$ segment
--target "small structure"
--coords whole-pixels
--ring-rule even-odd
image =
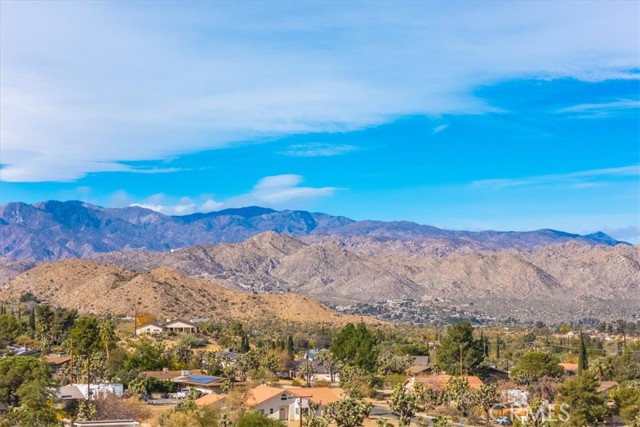
[[[82,394],[85,399],[87,398],[90,391],[90,399],[93,399],[99,395],[112,394],[118,397],[122,397],[124,393],[124,388],[123,384],[119,383],[105,383],[101,384],[89,384],[89,388],[87,384],[70,384],[76,387]]]
[[[71,359],[71,355],[57,354],[49,354],[44,357],[45,362],[49,365],[51,369],[54,374],[60,371],[62,367],[70,363]]]
[[[298,420],[300,417],[300,408],[308,408],[308,396],[299,392],[306,389],[286,389],[261,385],[249,391],[249,397],[247,401],[247,405],[250,409],[274,419],[281,421]]]
[[[164,330],[163,326],[155,323],[149,323],[144,325],[143,325],[136,328],[135,332],[136,336],[138,336],[146,334],[159,334],[163,332],[164,332]]]
[[[432,370],[429,365],[429,356],[415,356],[415,358],[411,364],[408,370],[409,374],[413,376],[423,375],[430,374]]]
[[[449,381],[453,376],[445,374],[439,374],[435,375],[425,375],[412,378],[407,382],[405,387],[412,388],[414,383],[419,382],[426,388],[438,393],[443,393]],[[465,376],[471,389],[479,390],[483,384],[482,380],[476,376]]]
[[[202,372],[199,370],[169,370],[165,368],[160,371],[144,371],[139,374],[140,377],[153,378],[159,380],[165,380],[172,381],[179,377],[182,377],[192,375],[198,375]]]
[[[170,321],[164,324],[163,327],[166,331],[177,333],[187,333],[196,334],[198,329],[197,325],[193,323],[179,319],[175,319],[177,320]]]
[[[180,319],[169,321],[163,324],[155,323],[148,323],[137,327],[135,331],[136,336],[147,334],[160,334],[164,332],[183,333],[188,333],[195,334],[198,332],[198,328],[196,324]]]
[[[212,406],[216,408],[222,408],[224,405],[227,396],[218,394],[206,394],[201,397],[195,400],[195,404],[199,407],[207,407]]]
[[[219,394],[221,393],[221,388],[225,381],[221,378],[207,375],[195,374],[189,374],[177,377],[172,380],[174,382],[185,388],[192,388],[203,393],[208,394],[214,393]]]

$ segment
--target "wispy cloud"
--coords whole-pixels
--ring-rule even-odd
[[[359,149],[359,147],[353,145],[343,144],[312,143],[311,143],[305,144],[294,144],[288,147],[288,149],[282,152],[283,155],[293,157],[330,157],[345,154]]]
[[[571,114],[585,118],[597,118],[610,116],[613,113],[633,109],[640,109],[640,101],[625,99],[610,102],[596,103],[580,104],[560,109],[556,112],[563,114]]]
[[[314,132],[342,132],[382,124],[406,115],[476,114],[494,110],[474,92],[479,86],[516,78],[575,78],[592,81],[637,76],[638,63],[637,2],[551,2],[543,8],[532,2],[485,2],[462,8],[445,2],[404,3],[366,2],[259,2],[248,11],[246,4],[199,2],[186,9],[168,1],[153,9],[141,2],[4,2],[2,6],[0,44],[2,52],[1,119],[2,180],[8,181],[69,181],[93,172],[136,171],[122,165],[132,161],[155,160],[229,145],[235,142]]]
[[[438,126],[433,129],[433,134],[435,135],[440,133],[447,129],[450,126],[447,124],[443,124]]]
[[[314,187],[302,186],[303,177],[295,174],[282,174],[284,175],[267,176],[258,181],[251,191],[222,201],[217,201],[210,197],[203,197],[198,200],[188,197],[182,197],[178,199],[162,194],[157,194],[138,202],[131,202],[130,197],[120,192],[112,198],[123,204],[142,207],[160,212],[169,215],[185,215],[197,212],[209,212],[234,207],[241,207],[255,205],[268,207],[287,208],[301,206],[310,201],[333,195],[338,189],[334,187]]]
[[[475,188],[498,190],[515,187],[569,184],[577,188],[587,188],[601,185],[603,180],[625,177],[635,177],[640,176],[640,165],[631,165],[626,167],[598,169],[561,174],[555,174],[509,179],[494,179],[480,180],[472,182],[471,186]]]

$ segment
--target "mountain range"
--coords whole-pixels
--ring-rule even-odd
[[[594,245],[616,245],[622,243],[601,232],[587,235],[578,235],[549,229],[525,232],[482,231],[478,232],[446,230],[410,222],[355,221],[345,217],[294,210],[277,211],[259,207],[251,207],[180,216],[169,216],[139,207],[105,208],[78,201],[61,202],[52,200],[35,204],[11,203],[0,207],[0,255],[16,260],[35,261],[75,258],[113,251],[135,250],[164,251],[193,245],[226,242],[241,242],[252,236],[266,231],[318,240],[341,239],[360,246],[367,245],[374,251],[376,243],[396,242],[397,249],[410,253],[437,254],[455,251],[482,252],[509,249],[531,250],[551,244],[576,241]]]
[[[572,321],[590,318],[606,319],[633,318],[640,312],[640,247],[620,242],[600,232],[584,236],[551,230],[521,232],[479,231],[453,231],[407,222],[354,221],[344,217],[301,211],[282,211],[253,207],[185,216],[168,216],[138,207],[111,209],[75,202],[50,201],[32,205],[13,203],[0,207],[0,283],[6,295],[27,291],[61,303],[86,305],[92,311],[126,312],[133,297],[121,290],[111,294],[118,299],[93,307],[92,267],[79,268],[74,262],[114,269],[127,278],[127,288],[156,311],[173,300],[186,303],[192,298],[204,298],[205,304],[218,301],[206,296],[207,285],[216,293],[221,287],[245,294],[301,294],[323,302],[344,305],[411,299],[426,306],[473,306],[475,311],[501,319]],[[159,294],[154,277],[160,273],[169,291]],[[188,279],[190,285],[183,288],[177,283]],[[54,276],[43,272],[56,270]],[[74,261],[66,258],[86,258]]]

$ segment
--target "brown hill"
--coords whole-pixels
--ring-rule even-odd
[[[209,279],[230,288],[277,292],[293,292],[306,294],[321,300],[340,303],[363,302],[410,298],[428,300],[438,299],[456,303],[472,303],[487,314],[529,320],[579,320],[587,317],[610,318],[632,318],[640,309],[640,247],[627,245],[607,246],[592,246],[574,242],[548,246],[532,251],[507,250],[483,253],[440,252],[432,255],[396,253],[398,242],[389,241],[386,249],[381,241],[372,252],[333,241],[325,241],[311,244],[273,233],[264,233],[241,243],[197,246],[163,253],[145,252],[123,252],[100,255],[96,258],[102,262],[118,264],[128,268],[149,271],[162,266],[175,268],[185,275]]]
[[[162,267],[142,274],[113,265],[98,264],[84,260],[69,260],[42,264],[16,277],[0,287],[0,300],[16,301],[23,293],[30,292],[40,299],[56,305],[76,309],[83,313],[130,315],[137,309],[160,317],[206,317],[245,320],[276,319],[307,323],[320,321],[336,325],[360,321],[360,317],[341,315],[305,296],[293,294],[256,294],[231,290],[217,285],[209,281],[186,277],[174,270]],[[364,319],[370,323],[374,320]]]

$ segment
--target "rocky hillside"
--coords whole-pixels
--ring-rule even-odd
[[[366,251],[350,250],[334,242],[305,243],[293,238],[272,233],[265,233],[236,244],[202,245],[163,253],[139,251],[103,254],[94,257],[99,262],[116,264],[139,271],[148,271],[165,266],[173,268],[186,275],[215,281],[230,288],[272,292],[295,292],[333,303],[373,302],[388,299],[412,298],[427,301],[445,301],[472,305],[494,316],[528,319],[550,316],[559,319],[581,319],[587,317],[623,317],[640,311],[640,248],[627,245],[609,246],[592,246],[574,242],[549,246],[532,251],[505,250],[491,253],[454,253],[444,256],[432,256],[395,254],[388,250],[378,251],[373,256]]]
[[[374,252],[380,252],[381,248],[391,248],[388,242],[394,243],[397,249],[410,254],[446,254],[454,252],[487,252],[508,249],[532,250],[551,244],[575,241],[593,245],[615,245],[621,243],[601,232],[583,236],[552,230],[541,230],[526,232],[511,232],[489,231],[476,232],[443,230],[435,227],[408,222],[354,221],[344,217],[301,211],[275,211],[271,209],[252,207],[184,216],[168,216],[140,207],[104,208],[76,201],[48,201],[31,205],[23,203],[11,203],[0,207],[0,255],[16,260],[39,261],[84,257],[99,253],[136,249],[154,251],[163,251],[200,244],[243,241],[252,236],[268,231],[320,241],[344,242]]]
[[[16,301],[23,293],[30,292],[41,300],[64,307],[76,309],[82,313],[130,315],[137,309],[160,318],[167,317],[206,317],[245,320],[284,320],[308,323],[321,321],[330,324],[340,325],[350,322],[360,321],[362,317],[356,317],[341,315],[305,296],[293,294],[256,294],[230,290],[208,281],[186,277],[174,270],[164,267],[141,273],[136,272],[112,265],[99,264],[84,260],[69,260],[42,264],[14,278],[0,287],[0,301]]]

